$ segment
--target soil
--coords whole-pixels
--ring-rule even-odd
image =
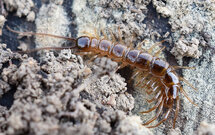
[[[164,1],[152,0],[138,0],[134,1],[130,0],[125,1],[121,0],[49,0],[45,0],[41,1],[37,0],[3,0],[1,5],[0,26],[1,31],[0,44],[0,134],[78,134],[82,135],[99,134],[150,134],[175,134],[196,134],[200,135],[209,134],[215,134],[214,126],[215,120],[215,73],[215,28],[215,2],[210,0],[202,1],[198,1],[192,0],[188,2],[181,0]],[[173,112],[168,120],[156,128],[149,129],[141,125],[155,115],[155,111],[149,114],[143,115],[138,112],[151,108],[154,105],[146,102],[147,95],[144,90],[139,88],[134,85],[137,79],[131,80],[132,73],[134,69],[127,67],[116,71],[119,64],[105,57],[98,58],[93,61],[89,61],[90,55],[86,56],[78,55],[76,50],[46,51],[48,50],[27,54],[18,53],[14,51],[51,46],[67,46],[71,44],[62,39],[42,36],[17,36],[17,34],[7,30],[6,25],[18,31],[34,31],[38,33],[44,33],[53,34],[61,36],[77,37],[83,35],[105,37],[114,41],[111,30],[117,40],[121,35],[123,44],[131,43],[134,48],[139,42],[145,41],[141,48],[146,49],[159,42],[165,40],[163,44],[166,48],[159,57],[163,58],[172,65],[180,65],[184,66],[195,67],[195,69],[183,69],[178,73],[191,83],[199,91],[195,91],[184,82],[183,87],[198,106],[197,108],[189,102],[181,93],[180,96],[180,110],[178,118],[176,122],[176,129],[172,129]],[[153,50],[153,52],[161,48],[158,44]],[[152,125],[157,123],[161,118],[152,123]],[[119,28],[122,34],[119,34],[118,30]]]

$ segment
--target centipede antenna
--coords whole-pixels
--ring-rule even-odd
[[[184,82],[192,88],[197,91],[199,90],[193,86],[193,85],[188,82],[190,81],[188,81],[182,77],[179,77],[179,80]]]
[[[50,47],[38,48],[24,51],[15,51],[13,52],[22,53],[30,53],[43,50],[59,50],[68,49],[75,48],[75,46],[73,47]]]
[[[5,27],[10,31],[14,33],[16,33],[20,35],[34,35],[47,36],[57,38],[59,38],[72,41],[76,41],[76,39],[74,38],[67,37],[55,35],[42,33],[27,32],[22,32],[16,31],[12,29],[8,26]]]
[[[180,89],[182,93],[183,95],[184,93],[184,95],[189,101],[189,102],[198,107],[198,105],[191,100],[188,96],[188,95],[184,90],[182,87]]]

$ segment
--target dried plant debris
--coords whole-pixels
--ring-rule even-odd
[[[46,53],[46,54],[40,64],[32,58],[25,55],[21,56],[21,61],[19,65],[10,64],[9,66],[2,69],[0,86],[16,86],[16,91],[14,95],[14,102],[9,110],[1,107],[0,115],[1,117],[0,132],[7,134],[79,134],[144,134],[152,134],[147,128],[143,127],[139,116],[127,115],[134,106],[134,101],[132,96],[126,92],[126,84],[123,78],[114,72],[109,75],[106,74],[116,68],[116,64],[109,60],[102,58],[102,60],[95,60],[97,63],[90,68],[85,65],[81,57],[71,53],[71,50],[62,50],[57,57],[53,52]],[[9,49],[5,50],[5,46],[0,49],[1,55],[1,62],[10,61],[14,54]],[[110,66],[101,66],[105,64]],[[7,53],[9,55],[2,55]]]

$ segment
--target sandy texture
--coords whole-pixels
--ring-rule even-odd
[[[39,11],[39,12],[35,21],[36,25],[36,32],[41,33],[46,33],[53,34],[61,36],[68,36],[69,32],[68,25],[69,25],[69,21],[67,17],[67,15],[61,4],[63,3],[61,2],[52,2],[51,3],[47,5],[43,4]],[[35,40],[36,44],[36,48],[39,48],[47,46],[62,46],[62,44],[66,41],[61,39],[56,38],[46,37],[41,36],[37,36]]]

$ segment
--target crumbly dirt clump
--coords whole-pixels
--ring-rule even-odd
[[[197,1],[193,0],[187,1],[179,0],[163,1],[153,0],[153,4],[155,7],[157,12],[162,14],[161,15],[165,17],[169,17],[169,21],[168,21],[171,26],[171,28],[173,39],[175,44],[171,51],[172,54],[175,55],[178,60],[185,56],[191,57],[198,58],[200,57],[202,53],[200,47],[198,46],[213,46],[214,48],[215,39],[214,32],[215,22],[214,17],[215,19],[215,2],[213,1],[208,0],[204,1]]]
[[[44,134],[85,134],[89,135],[98,134],[145,134],[152,135],[152,133],[146,128],[142,126],[142,122],[138,116],[129,115],[130,110],[134,107],[134,100],[132,96],[126,92],[126,84],[121,76],[113,72],[117,64],[109,60],[104,58],[96,60],[92,68],[85,66],[81,57],[71,53],[71,50],[62,50],[57,57],[52,52],[46,53],[46,54],[40,64],[32,58],[26,55],[22,56],[17,54],[12,53],[6,46],[1,44],[0,52],[0,64],[3,65],[6,61],[11,63],[7,66],[1,66],[1,76],[0,85],[1,95],[12,89],[12,85],[16,90],[13,103],[10,109],[7,109],[3,107],[0,108],[0,131],[4,134],[35,134],[39,135]],[[19,57],[19,64],[15,65],[12,60],[18,55]],[[110,66],[101,66],[105,64]]]
[[[215,125],[214,124],[210,124],[204,121],[202,123],[201,121],[199,128],[198,126],[197,135],[215,135]]]
[[[25,16],[26,16],[28,21],[34,21],[35,17],[35,15],[34,11],[32,11],[33,6],[34,8],[34,2],[31,0],[3,0],[6,6],[6,9],[9,11],[16,11],[16,15],[20,17]]]

